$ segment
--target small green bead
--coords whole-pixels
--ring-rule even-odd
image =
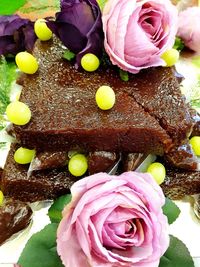
[[[155,180],[159,185],[163,183],[166,176],[166,170],[163,164],[156,162],[155,162],[151,164],[150,165],[147,170],[147,172],[151,174]]]
[[[97,56],[93,54],[89,53],[87,54],[86,54],[82,57],[81,61],[81,65],[83,69],[89,72],[93,72],[97,70],[99,68],[100,62]]]
[[[21,147],[17,149],[14,154],[14,159],[16,163],[21,164],[27,164],[31,163],[31,162],[35,156],[35,150],[31,150],[26,148]]]
[[[114,105],[116,100],[115,93],[111,87],[107,86],[102,86],[97,90],[96,94],[95,99],[96,97],[96,102],[99,108],[103,110],[107,110],[111,109]]]
[[[35,57],[31,54],[27,52],[21,52],[16,55],[15,60],[18,67],[21,71],[27,74],[35,74],[33,73],[37,72],[39,66],[37,61]]]
[[[196,156],[200,156],[200,136],[195,136],[190,139],[190,143],[194,152]]]
[[[81,154],[77,154],[73,156],[72,157],[69,161],[68,165],[68,169],[71,174],[77,177],[79,177],[83,175],[87,171],[88,167],[87,159],[85,155]]]
[[[0,189],[0,205],[2,205],[4,200],[4,196],[2,191]]]
[[[34,25],[34,29],[35,33],[40,40],[43,41],[47,41],[51,39],[52,37],[52,32],[48,27],[44,19],[40,19],[36,20],[36,21]]]
[[[179,59],[180,55],[179,51],[175,49],[171,48],[173,49],[168,50],[162,54],[161,58],[165,61],[166,65],[166,67],[170,67],[176,64]]]
[[[28,106],[22,102],[18,101],[14,101],[8,105],[6,109],[6,113],[8,120],[14,124],[19,125],[23,125],[27,124],[30,121],[31,117],[31,112]]]

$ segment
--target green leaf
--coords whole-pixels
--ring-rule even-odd
[[[104,7],[107,1],[108,0],[97,0],[98,3],[101,10],[103,10]]]
[[[0,3],[0,15],[10,15],[14,13],[21,7],[26,3],[26,0],[11,0],[13,1],[7,0],[1,0]]]
[[[12,84],[16,79],[18,75],[17,70],[16,64],[12,61],[5,61],[7,60],[3,57],[0,57],[0,124],[1,128],[5,127],[5,120],[3,116],[6,110],[7,105],[10,103],[10,95],[12,87]]]
[[[181,39],[182,38],[176,37],[175,42],[173,48],[179,50],[177,51],[182,51],[185,46],[184,43]]]
[[[194,267],[194,263],[189,251],[183,242],[173,236],[170,236],[170,243],[169,247],[160,261],[159,267]]]
[[[119,69],[119,73],[121,80],[127,82],[129,80],[129,76],[128,72],[125,71],[121,69]]]
[[[171,224],[177,219],[180,213],[180,210],[175,203],[171,200],[167,198],[166,197],[166,201],[164,206],[163,207],[163,213],[167,216],[168,220],[168,223]]]
[[[66,194],[68,195],[64,195],[55,200],[51,207],[50,207],[48,211],[48,215],[50,218],[51,222],[59,223],[61,221],[62,217],[62,211],[65,206],[71,201],[71,194]]]
[[[72,52],[70,50],[66,50],[63,55],[63,58],[69,61],[70,61],[75,58],[76,55]]]
[[[18,264],[24,267],[63,267],[62,263],[57,253],[56,248],[56,235],[58,224],[48,224],[44,229],[37,233],[32,236],[27,243],[18,261]]]

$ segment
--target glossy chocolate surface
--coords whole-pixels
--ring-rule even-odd
[[[0,208],[0,245],[3,243],[14,234],[22,230],[27,227],[31,220],[32,212],[31,208],[26,204],[22,202],[9,199],[11,200],[6,200]]]
[[[63,167],[67,165],[68,157],[67,152],[61,151],[58,152],[45,152],[37,153],[36,156],[31,163],[29,169],[29,171],[33,171],[51,169]]]
[[[88,170],[89,174],[94,174],[100,172],[109,172],[110,168],[111,170],[112,168],[118,159],[120,157],[115,153],[108,152],[102,151],[98,151],[94,152],[90,152],[88,156]]]
[[[199,160],[198,159],[195,155],[189,142],[189,140],[186,140],[184,143],[171,149],[171,151],[167,154],[165,155],[165,159],[171,167],[173,167],[188,170],[192,170],[194,171],[198,169]]]
[[[2,177],[1,187],[5,195],[23,201],[31,202],[48,199],[53,199],[59,196],[64,194],[69,193],[69,189],[76,180],[77,179],[68,172],[66,167],[57,169],[40,171],[34,172],[29,178],[27,174],[28,169],[28,165],[22,165],[15,163],[13,156],[14,156],[15,147],[13,144],[8,156]]]
[[[32,112],[32,118],[30,123],[22,127],[15,126],[14,129],[18,139],[24,146],[36,147],[42,150],[68,150],[78,148],[89,151],[101,151],[148,152],[160,154],[169,150],[172,140],[178,142],[187,136],[191,130],[193,123],[187,108],[184,97],[180,94],[179,84],[171,68],[154,68],[143,71],[137,75],[130,75],[129,82],[123,82],[119,77],[118,72],[114,69],[103,67],[95,73],[89,73],[76,71],[72,64],[62,59],[63,50],[58,43],[54,39],[54,45],[48,42],[44,44],[38,42],[35,48],[35,56],[40,60],[40,69],[38,73],[30,76],[22,75],[19,82],[23,87],[23,91],[20,100],[29,105]],[[109,85],[116,91],[116,105],[110,111],[103,111],[98,108],[95,102],[95,92],[102,85]]]
[[[184,196],[189,195],[198,194],[200,191],[200,172],[182,170],[178,169],[174,169],[167,168],[167,175],[165,181],[161,186],[166,196],[167,196],[172,199],[182,199]]]

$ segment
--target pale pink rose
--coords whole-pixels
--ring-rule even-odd
[[[118,65],[122,69],[133,73],[137,73],[141,70],[149,67],[165,65],[165,62],[160,57],[166,50],[171,49],[174,43],[177,30],[178,13],[176,7],[168,0],[108,0],[108,1],[103,11],[103,26],[105,37],[105,41],[104,43],[105,49],[114,65]]]
[[[192,50],[196,52],[200,52],[200,7],[191,7],[181,12],[179,15],[178,31],[177,36],[178,36],[183,40],[185,45]]]
[[[111,176],[105,173],[100,173],[83,179],[75,183],[71,188],[72,198],[72,202],[64,208],[63,217],[58,229],[57,240],[57,250],[65,267],[122,267],[158,267],[160,258],[164,254],[169,244],[168,225],[166,217],[163,214],[162,209],[165,199],[161,189],[152,178],[150,174],[144,174],[133,172],[128,172],[118,176]]]

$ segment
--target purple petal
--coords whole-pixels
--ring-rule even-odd
[[[36,38],[33,27],[33,23],[29,20],[20,18],[18,15],[14,15],[10,16],[0,16],[0,55],[4,55],[6,56],[10,54],[15,55],[19,52],[22,51],[26,50],[30,52],[32,51]]]
[[[83,55],[87,53],[92,53],[100,57],[102,53],[103,45],[103,34],[100,8],[95,0],[86,0],[80,1],[78,0],[70,1],[65,0],[61,2],[61,12],[56,14],[56,20],[47,22],[48,27],[52,30],[68,49],[77,54],[76,61],[78,66],[80,66],[80,62]]]

